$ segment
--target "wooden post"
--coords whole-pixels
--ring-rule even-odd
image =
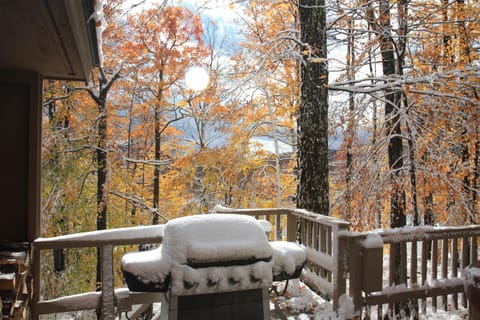
[[[291,213],[288,213],[287,216],[287,239],[285,240],[292,242],[296,242],[297,236],[297,217]]]
[[[351,256],[350,267],[350,295],[353,299],[354,309],[355,316],[361,316],[362,302],[362,279],[363,275],[362,260],[362,248],[360,239],[351,239]]]
[[[424,286],[427,282],[428,281],[427,276],[427,265],[429,253],[429,249],[431,248],[431,241],[428,239],[423,239],[422,244],[422,248],[421,269],[421,285]],[[422,300],[422,313],[425,314],[426,312],[426,300],[424,297]]]
[[[101,270],[102,278],[102,289],[101,293],[102,299],[102,320],[115,320],[114,306],[115,308],[114,297],[114,284],[113,261],[113,245],[109,244],[101,247],[101,260],[102,272]]]
[[[442,242],[442,260],[441,273],[441,277],[444,279],[448,278],[448,254],[449,256],[448,247],[448,239],[443,239]],[[448,296],[443,294],[442,298],[442,302],[444,311],[448,311]]]
[[[477,236],[475,235],[473,235],[472,238],[471,247],[470,258],[470,262],[476,261],[478,256],[477,252],[478,250],[477,240]]]
[[[40,262],[41,252],[39,248],[32,246],[32,252],[33,258],[31,262],[32,266],[33,276],[33,288],[30,289],[33,291],[32,299],[31,316],[31,320],[39,320],[38,305],[39,300],[40,302]]]
[[[458,239],[453,237],[452,242],[452,249],[451,270],[451,277],[457,277],[458,275],[457,265],[458,263]],[[457,311],[458,309],[458,294],[456,293],[454,294],[453,295],[453,301],[454,307]]]
[[[411,242],[411,246],[410,257],[411,257],[410,264],[410,286],[413,288],[414,284],[418,284],[417,269],[418,271],[418,263],[417,258],[418,260],[418,254],[417,241],[415,240]],[[414,312],[414,319],[419,319],[419,310],[418,299],[414,299],[409,302],[411,310],[410,313]]]
[[[276,214],[275,217],[275,240],[277,241],[281,241],[282,239],[282,229],[281,220],[281,216],[280,214]]]
[[[437,268],[438,248],[438,240],[433,238],[432,242],[432,246],[431,265],[431,280],[432,282],[436,280],[437,280]],[[437,297],[435,294],[432,299],[432,307],[435,311],[436,313],[437,309]]]
[[[342,295],[346,294],[346,267],[348,262],[347,259],[347,244],[348,238],[343,237],[339,237],[338,232],[338,226],[335,226],[333,234],[333,252],[332,256],[337,259],[337,261],[333,271],[333,277],[332,281],[333,289],[333,310],[338,310],[339,306],[339,299]]]
[[[465,284],[468,298],[469,302],[469,320],[480,320],[480,275],[479,277],[480,271],[480,261],[476,261],[472,262],[472,264],[464,270],[464,275],[466,283]]]
[[[462,240],[461,262],[461,269],[462,271],[467,267],[468,263],[468,259],[470,256],[468,251],[469,245],[468,240],[469,242],[469,237],[463,237]],[[467,298],[465,293],[461,293],[462,301],[461,299],[463,308],[467,308]]]

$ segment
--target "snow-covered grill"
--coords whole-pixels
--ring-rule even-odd
[[[180,296],[244,290],[270,287],[273,281],[298,277],[306,259],[304,250],[294,243],[280,242],[269,242],[261,223],[252,217],[232,214],[207,214],[180,218],[169,221],[165,226],[162,246],[153,250],[126,254],[122,260],[122,269],[130,291],[146,291],[165,292],[169,289],[172,294]]]
[[[209,214],[173,219],[165,225],[162,244],[159,248],[153,250],[126,254],[122,259],[122,269],[130,291],[142,291],[169,292],[162,297],[162,319],[175,320],[193,319],[202,320],[220,319],[231,320],[241,319],[260,320],[269,319],[269,300],[268,289],[274,280],[284,280],[299,276],[306,259],[306,255],[303,249],[294,243],[280,242],[269,242],[261,223],[250,216],[227,214]]]

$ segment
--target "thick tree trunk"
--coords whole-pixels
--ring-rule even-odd
[[[398,228],[406,225],[405,204],[405,193],[402,187],[402,182],[401,171],[403,167],[403,149],[401,125],[400,120],[401,94],[388,89],[385,92],[385,104],[386,134],[389,141],[387,149],[389,168],[389,172],[391,179],[390,210],[390,224],[391,228]],[[380,15],[379,16],[379,27],[380,45],[382,60],[383,73],[388,82],[390,76],[398,74],[397,67],[400,68],[401,66],[396,59],[396,53],[401,55],[401,52],[396,52],[396,47],[392,35],[392,28],[390,18],[390,0],[379,0]],[[391,262],[394,266],[393,279],[393,284],[400,284],[407,280],[402,278],[401,271],[402,267],[401,250],[400,245],[396,244],[392,246],[392,260]],[[393,311],[397,317],[400,314],[402,309],[408,311],[405,305],[395,303]]]
[[[406,225],[405,207],[405,192],[402,190],[400,172],[403,166],[403,147],[401,135],[401,127],[399,110],[401,103],[400,98],[400,94],[387,89],[385,92],[385,105],[386,133],[389,137],[388,152],[388,159],[390,172],[392,183],[392,192],[390,196],[390,224],[391,228],[401,227]],[[390,9],[390,0],[380,0],[380,41],[383,72],[387,80],[389,76],[397,74],[396,71],[395,45],[391,34]]]
[[[328,92],[327,88],[328,80],[326,40],[326,23],[325,0],[300,0],[299,11],[302,47],[301,51],[303,59],[301,66],[301,92],[299,116],[297,121],[298,127],[298,173],[299,177],[297,197],[297,207],[302,208],[325,215],[329,214],[328,158]]]

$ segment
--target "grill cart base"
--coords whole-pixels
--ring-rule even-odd
[[[193,319],[200,320],[259,320],[270,319],[269,300],[269,294],[267,288],[256,289],[237,291],[183,296],[169,295],[165,293],[162,299],[161,320],[189,320]]]

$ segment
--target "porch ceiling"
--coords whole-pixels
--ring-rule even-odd
[[[39,72],[47,78],[81,80],[88,78],[88,72],[99,63],[95,22],[90,17],[93,12],[93,0],[23,0],[19,1],[5,0],[0,0],[0,69],[28,70]]]

